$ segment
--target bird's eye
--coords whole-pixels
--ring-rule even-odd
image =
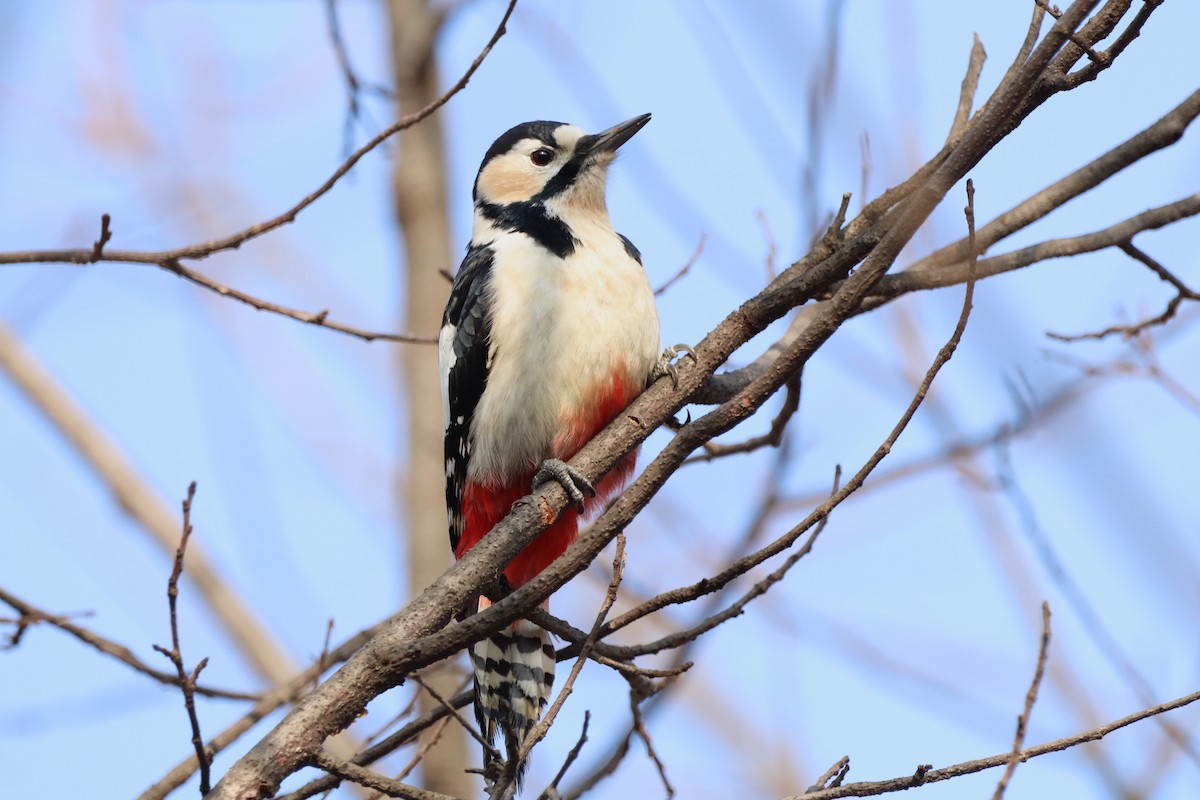
[[[547,148],[539,148],[530,153],[530,158],[533,164],[537,166],[546,166],[553,160],[554,156],[553,151]]]

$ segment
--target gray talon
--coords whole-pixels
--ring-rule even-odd
[[[696,351],[690,345],[684,344],[677,344],[667,350],[672,351],[672,357],[676,356],[682,353],[688,357],[690,357],[693,363],[698,363],[698,357]]]
[[[540,465],[533,479],[533,488],[535,489],[544,484],[553,481],[561,485],[570,497],[579,513],[584,513],[585,497],[596,497],[596,491],[593,485],[584,476],[561,460],[552,458],[544,460]]]
[[[679,344],[665,348],[651,377],[651,383],[664,375],[671,378],[673,388],[677,389],[679,385],[679,373],[677,364],[674,360],[681,354],[690,358],[694,364],[698,362],[697,354],[691,346],[684,344]]]

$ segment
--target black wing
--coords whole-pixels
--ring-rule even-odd
[[[445,432],[446,498],[449,520],[449,533],[452,550],[457,547],[463,529],[462,498],[471,451],[470,427],[475,409],[485,388],[490,361],[490,317],[486,289],[490,281],[494,254],[489,246],[475,246],[470,248],[454,280],[444,314],[439,346],[447,424]]]

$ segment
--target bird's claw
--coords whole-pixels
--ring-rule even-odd
[[[664,349],[651,377],[651,383],[664,376],[670,377],[674,388],[678,390],[679,382],[678,364],[674,360],[681,355],[691,359],[693,363],[698,363],[698,358],[696,352],[691,346],[684,344],[678,344]]]
[[[585,498],[595,498],[596,490],[590,481],[580,473],[559,459],[546,459],[540,465],[533,479],[533,488],[535,489],[544,484],[553,481],[561,485],[571,499],[578,513],[584,513]]]

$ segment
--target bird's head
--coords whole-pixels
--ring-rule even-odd
[[[476,205],[506,206],[516,203],[540,203],[556,214],[573,211],[606,213],[605,196],[607,169],[614,159],[617,150],[650,120],[651,114],[643,114],[599,133],[589,135],[577,127],[560,122],[538,121],[517,125],[498,138],[485,155],[475,182],[473,195]]]

